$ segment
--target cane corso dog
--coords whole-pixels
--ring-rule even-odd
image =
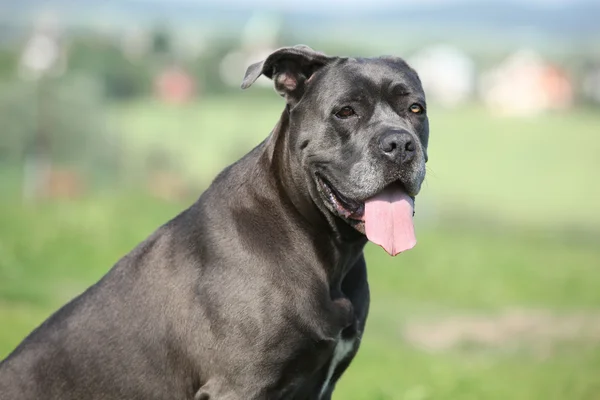
[[[262,75],[273,80],[275,89],[285,100],[285,108],[270,135],[244,157],[220,173],[195,204],[164,225],[123,258],[100,281],[59,310],[34,331],[0,364],[0,399],[5,400],[122,400],[186,400],[330,400],[336,384],[357,352],[365,326],[369,303],[369,292],[363,248],[369,239],[394,256],[416,244],[413,227],[414,197],[419,193],[424,177],[427,158],[428,130],[425,96],[417,73],[397,57],[365,58],[331,57],[302,45],[279,49],[247,69],[241,88],[248,88]]]

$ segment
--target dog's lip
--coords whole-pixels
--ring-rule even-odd
[[[352,200],[342,194],[333,186],[329,180],[319,173],[315,173],[316,180],[317,180],[321,189],[321,193],[325,195],[329,203],[335,210],[339,214],[343,217],[354,223],[364,223],[364,218],[365,200],[375,195],[391,185],[400,185],[407,193],[405,184],[399,179],[394,181],[384,187],[384,188],[363,200]],[[415,202],[415,196],[409,193],[409,197]]]
[[[332,185],[330,181],[321,174],[317,173],[315,175],[319,184],[322,193],[327,199],[330,204],[340,216],[350,220],[361,221],[364,214],[364,202],[350,199],[341,193]]]

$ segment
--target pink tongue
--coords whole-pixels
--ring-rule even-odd
[[[368,239],[374,243],[384,248],[390,255],[394,256],[402,252],[413,248],[416,244],[413,221],[413,201],[404,191],[400,186],[392,185],[370,199],[366,200],[364,217],[365,223],[365,232]]]

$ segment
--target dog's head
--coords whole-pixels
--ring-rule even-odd
[[[241,88],[247,88],[262,74],[274,81],[276,91],[285,98],[289,108],[290,120],[289,140],[291,151],[305,172],[311,197],[320,208],[341,218],[379,244],[391,254],[395,254],[413,246],[412,219],[414,198],[419,192],[424,179],[429,131],[424,92],[417,73],[402,59],[394,57],[368,58],[369,59],[330,57],[304,46],[278,49],[265,60],[249,67]]]

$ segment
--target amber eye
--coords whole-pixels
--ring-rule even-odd
[[[415,103],[410,106],[410,111],[413,113],[418,114],[422,114],[424,111],[423,107],[420,105]]]
[[[350,117],[356,114],[352,107],[348,106],[345,106],[335,114],[336,117],[341,119],[345,119]]]

